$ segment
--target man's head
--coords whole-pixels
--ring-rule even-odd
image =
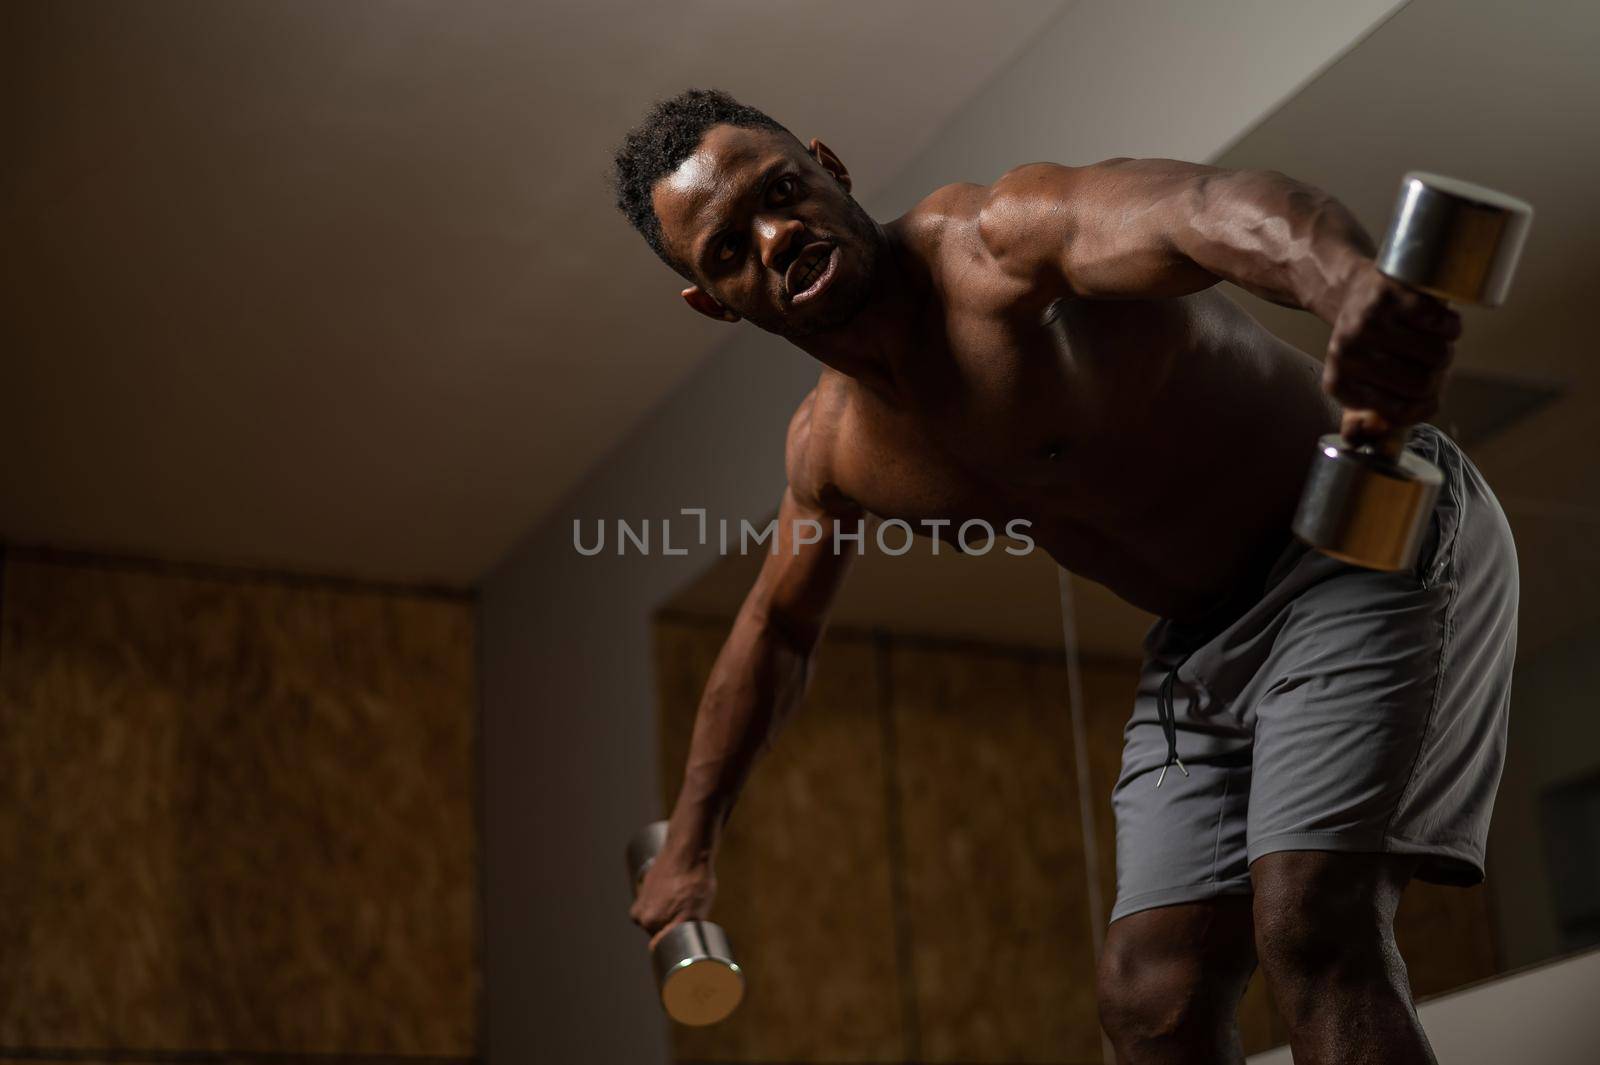
[[[689,90],[658,104],[625,139],[614,160],[617,205],[659,256],[691,283],[682,293],[689,305],[711,317],[733,321],[743,317],[772,332],[795,339],[845,324],[868,298],[883,234],[850,195],[850,178],[843,164],[820,140],[804,145],[771,117],[715,90]]]

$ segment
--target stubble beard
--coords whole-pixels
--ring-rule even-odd
[[[832,305],[824,314],[800,323],[786,316],[780,318],[771,331],[787,340],[798,341],[844,327],[855,317],[871,298],[880,257],[880,235],[877,225],[852,197],[848,201],[851,214],[849,229],[852,244],[858,251],[859,276],[849,291],[835,291],[824,294],[832,299]],[[838,246],[837,253],[843,255],[844,249]]]

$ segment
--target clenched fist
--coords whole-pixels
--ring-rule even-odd
[[[632,920],[651,935],[652,948],[665,932],[683,921],[708,918],[716,892],[716,882],[710,861],[686,857],[669,843],[651,864],[638,890],[629,914]]]
[[[1435,412],[1461,330],[1460,316],[1440,300],[1411,289],[1383,275],[1370,260],[1364,260],[1349,279],[1332,329],[1323,378],[1324,389],[1346,409],[1341,432],[1352,443],[1374,442],[1403,427],[1429,419]]]

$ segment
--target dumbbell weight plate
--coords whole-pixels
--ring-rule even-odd
[[[648,824],[636,831],[629,841],[626,850],[626,859],[630,880],[636,890],[655,858],[666,842],[669,823],[663,819]]]
[[[731,947],[723,930],[712,922],[688,921],[675,926],[663,935],[651,953],[663,1005],[671,1019],[685,1025],[702,1026],[719,1022],[734,1012],[742,999],[745,987],[743,971],[732,959]]]
[[[1489,188],[1437,174],[1411,171],[1404,176],[1390,227],[1376,258],[1376,268],[1391,278],[1444,300],[1493,307],[1504,301],[1531,224],[1533,209],[1527,202]]]
[[[1408,569],[1415,564],[1418,548],[1443,479],[1439,470],[1413,453],[1403,452],[1393,459],[1365,448],[1354,447],[1333,433],[1321,438],[1293,525],[1294,533],[1320,551],[1341,560],[1374,569],[1392,571]]]

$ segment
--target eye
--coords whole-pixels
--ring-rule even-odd
[[[717,259],[722,262],[729,262],[737,255],[740,245],[740,237],[735,234],[731,234],[721,239],[717,251]]]
[[[780,201],[786,201],[792,198],[796,190],[796,179],[791,175],[785,175],[773,183],[771,187],[771,194],[774,199]]]

